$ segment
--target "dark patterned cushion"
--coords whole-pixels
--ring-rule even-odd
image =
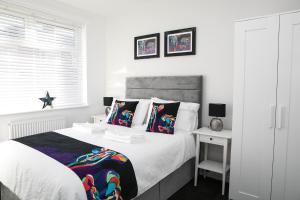
[[[175,103],[153,103],[153,104],[150,116],[147,127],[147,132],[156,132],[170,134],[174,134],[174,127],[178,110],[180,103],[181,102],[177,102]]]
[[[139,102],[137,101],[122,101],[116,100],[110,117],[108,121],[108,124],[124,126],[129,127],[131,127],[132,122],[136,107]]]

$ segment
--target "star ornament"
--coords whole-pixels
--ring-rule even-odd
[[[44,103],[42,109],[43,109],[48,106],[51,106],[49,107],[53,108],[52,102],[55,98],[56,97],[52,97],[50,96],[48,91],[46,92],[46,96],[42,98],[38,98]]]

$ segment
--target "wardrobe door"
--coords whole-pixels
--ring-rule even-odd
[[[280,16],[279,54],[278,75],[278,106],[277,110],[275,138],[274,159],[273,185],[272,200],[300,200],[300,12],[296,13],[285,14]]]
[[[272,16],[247,21],[237,22],[235,28],[235,59],[234,78],[233,128],[231,169],[230,192],[230,198],[237,200],[251,200],[258,199],[265,200],[270,199],[273,155],[276,102],[277,72],[278,44],[279,16]]]

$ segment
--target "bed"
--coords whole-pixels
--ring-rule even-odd
[[[117,145],[112,142],[110,143],[101,139],[101,135],[89,135],[77,132],[72,129],[56,130],[60,134],[76,138],[79,140],[100,146],[108,147],[115,150],[123,153],[129,157],[133,164],[135,171],[138,184],[138,194],[134,199],[143,200],[152,199],[163,200],[168,198],[193,178],[194,170],[195,143],[192,134],[183,133],[178,133],[172,140],[169,135],[152,135],[147,137],[147,143],[133,146],[135,147],[125,146],[129,144]],[[67,168],[57,167],[54,161],[38,154],[33,157],[43,161],[45,168],[42,170],[31,165],[27,166],[29,169],[20,168],[20,163],[27,163],[26,160],[29,154],[34,156],[34,152],[26,153],[26,151],[35,151],[29,148],[25,151],[22,145],[9,141],[0,145],[0,150],[24,152],[15,164],[17,167],[11,172],[22,174],[22,176],[14,176],[12,173],[10,181],[2,181],[1,192],[2,199],[18,199],[17,195],[24,199],[36,196],[31,191],[39,192],[42,195],[50,195],[56,192],[58,196],[53,196],[53,199],[66,199],[64,195],[70,195],[71,199],[84,199],[82,189],[79,183],[73,185],[77,185],[77,189],[64,183],[63,186],[54,187],[50,184],[57,178],[51,174],[62,174],[65,176],[63,180],[68,179],[75,183],[80,179],[76,180],[76,176],[67,175]],[[154,96],[165,99],[169,99],[188,102],[202,103],[202,76],[178,76],[162,77],[131,77],[126,79],[126,98],[149,98]],[[49,179],[45,174],[46,170],[52,177],[51,181],[40,181],[44,183],[42,187],[30,188],[32,182],[27,183],[19,179],[30,175],[34,172],[39,171],[37,177]],[[201,127],[201,108],[200,106],[198,122],[198,126]],[[181,147],[171,152],[169,151],[175,146]],[[144,131],[141,127],[134,131]],[[6,164],[0,162],[2,167]],[[162,148],[155,148],[155,146],[159,146]],[[26,179],[27,181],[34,179]],[[75,190],[77,194],[73,194]]]

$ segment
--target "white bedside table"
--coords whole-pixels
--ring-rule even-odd
[[[99,123],[104,120],[106,119],[106,114],[98,114],[100,115],[95,115],[91,117],[94,124],[95,123]]]
[[[230,167],[227,163],[227,152],[228,146],[231,141],[232,135],[232,131],[230,130],[223,130],[219,132],[213,131],[208,128],[201,128],[193,132],[196,136],[196,154],[195,173],[195,177],[194,184],[196,187],[197,183],[198,173],[198,169],[201,169],[211,171],[222,174],[222,195],[224,195],[225,189],[225,182],[226,174]],[[223,162],[219,162],[208,160],[207,157],[208,144],[213,144],[223,146]],[[204,153],[204,159],[203,161],[199,163],[200,149],[200,142],[202,142],[205,144]]]

